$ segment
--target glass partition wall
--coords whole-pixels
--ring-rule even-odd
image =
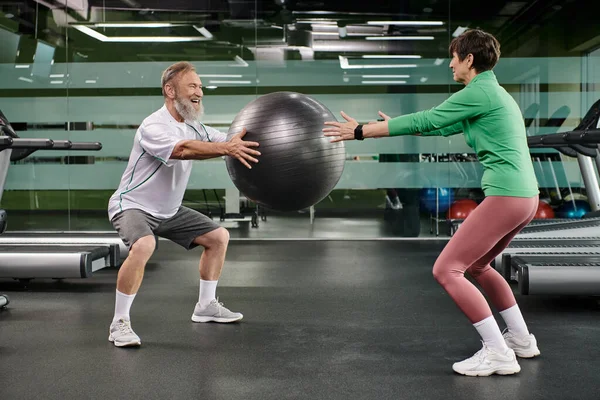
[[[342,110],[364,124],[379,119],[378,110],[393,117],[434,107],[463,87],[452,80],[447,47],[453,38],[468,28],[481,28],[495,35],[502,43],[502,57],[494,73],[519,104],[529,136],[574,129],[599,96],[600,68],[600,32],[577,1],[535,2],[492,1],[485,10],[460,0],[413,2],[378,2],[353,6],[352,2],[312,5],[303,2],[159,1],[80,0],[76,1],[26,1],[0,5],[0,109],[20,136],[102,142],[102,151],[39,150],[22,160],[11,162],[0,205],[9,212],[9,230],[112,230],[106,211],[108,198],[117,187],[127,161],[136,129],[144,118],[163,105],[160,83],[161,72],[175,61],[188,60],[195,65],[204,85],[204,123],[226,132],[239,110],[259,96],[278,91],[305,93],[322,103],[340,119]],[[183,203],[220,221],[236,237],[383,238],[448,237],[447,218],[458,218],[484,198],[480,188],[482,168],[460,134],[449,138],[409,136],[345,142],[346,156],[344,171],[332,193],[309,209],[283,213],[259,207],[239,192],[230,179],[223,158],[196,161]],[[531,150],[543,198],[559,210],[563,201],[574,197],[585,202],[585,191],[577,160],[552,149]]]

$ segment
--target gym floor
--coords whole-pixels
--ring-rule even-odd
[[[267,221],[259,221],[259,226],[255,228],[251,227],[250,214],[246,214],[246,222],[238,222],[227,220],[221,222],[218,214],[211,215],[214,221],[229,229],[232,239],[275,239],[282,238],[305,239],[323,238],[330,239],[357,238],[398,238],[403,236],[394,232],[391,222],[385,220],[383,210],[375,210],[368,212],[337,215],[327,212],[317,212],[312,222],[308,211],[275,215],[267,215]],[[69,214],[53,211],[39,211],[29,212],[9,210],[7,231],[114,231],[105,211],[80,211]],[[435,226],[426,215],[421,215],[421,220],[419,238],[430,238],[436,236]],[[438,227],[439,236],[448,236],[446,223],[439,222]]]
[[[108,342],[108,328],[113,312],[116,269],[100,270],[91,279],[62,281],[34,280],[26,290],[16,281],[0,280],[0,292],[11,296],[10,308],[0,313],[0,396],[1,400],[50,399],[328,399],[557,399],[598,400],[600,388],[597,372],[600,368],[598,301],[588,298],[517,296],[530,328],[537,337],[543,355],[533,360],[520,360],[522,372],[513,376],[478,378],[459,376],[451,370],[452,363],[472,355],[482,346],[474,329],[432,277],[431,267],[446,240],[377,241],[319,240],[307,241],[235,241],[231,243],[217,294],[228,308],[245,313],[242,322],[233,324],[194,324],[190,319],[198,294],[197,264],[201,249],[188,252],[163,240],[147,268],[144,283],[132,307],[132,325],[143,341],[141,348],[119,349]]]

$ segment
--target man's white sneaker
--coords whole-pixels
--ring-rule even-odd
[[[519,357],[524,358],[532,358],[540,355],[540,351],[537,345],[537,341],[534,335],[531,333],[525,336],[518,336],[514,334],[507,329],[503,332],[503,336],[508,347],[514,350],[515,354]]]
[[[131,326],[131,322],[123,319],[119,319],[111,324],[109,331],[109,336],[108,340],[118,347],[122,347],[141,346],[141,340],[137,334],[133,331]]]
[[[514,351],[508,348],[505,352],[502,352],[491,349],[484,344],[482,349],[469,358],[465,360],[453,364],[453,370],[459,374],[471,376],[489,376],[493,374],[506,375],[514,374],[520,372],[521,368],[517,361]]]
[[[194,312],[191,318],[193,322],[209,322],[228,323],[238,321],[242,319],[243,315],[237,312],[233,312],[222,305],[224,304],[213,299],[210,304],[205,307],[201,307],[199,302],[196,304]]]

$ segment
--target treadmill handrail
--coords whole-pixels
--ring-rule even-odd
[[[529,147],[536,147],[540,146],[545,147],[549,145],[555,146],[560,145],[583,144],[589,143],[594,144],[600,144],[600,129],[589,129],[591,130],[573,131],[544,135],[528,136],[527,140]]]
[[[33,140],[49,140],[53,142],[53,146],[50,148],[42,148],[49,150],[98,150],[102,149],[102,144],[99,142],[73,142],[69,140],[40,139],[30,139]],[[22,145],[20,146],[11,146],[14,148],[28,148]],[[15,139],[18,140],[27,140],[25,139]],[[37,148],[35,149],[32,148],[31,150],[37,150]]]
[[[90,150],[97,151],[102,149],[102,143],[98,142],[72,142],[70,150]]]
[[[15,145],[16,142],[11,142],[7,139],[0,139],[0,151],[7,149],[5,148],[22,149],[18,151],[14,151],[11,155],[11,161],[17,161],[25,158],[37,150],[83,150],[98,151],[102,149],[102,144],[99,142],[72,142],[68,140],[38,139],[30,138],[20,138],[10,124],[8,120],[0,110],[0,137],[6,137],[21,141],[19,145]],[[24,146],[25,140],[29,140],[33,141],[40,140],[49,141],[45,145],[36,147],[32,146]]]
[[[571,157],[576,157],[578,153],[578,151],[573,147],[576,146],[582,146],[580,145],[572,145],[572,144],[565,146],[560,146],[552,144],[534,144],[536,145],[531,145],[528,147],[533,148],[552,148],[565,155]]]
[[[11,146],[9,147],[16,149],[48,149],[54,147],[54,140],[46,138],[41,139],[37,138],[14,138]]]
[[[588,147],[584,144],[572,144],[568,146],[576,151],[576,152],[585,156],[591,157],[593,158],[597,156],[598,152],[598,148],[596,147],[592,148]]]
[[[11,145],[7,145],[6,148],[12,148],[14,149],[11,155],[11,161],[17,161],[22,160],[38,150],[88,150],[97,151],[102,149],[102,144],[98,142],[72,142],[68,140],[36,139],[28,139],[21,138],[17,139],[13,139],[13,144]],[[39,146],[30,146],[25,144],[21,144],[17,146],[13,145],[17,142],[26,143],[21,141],[32,141],[28,144],[31,144],[35,141],[49,141],[52,143],[51,147]]]
[[[34,152],[41,149],[44,150],[50,150],[54,148],[55,142],[51,139],[18,138],[13,138],[13,144],[9,146],[12,150],[10,157],[10,161],[18,161],[23,159],[27,157]]]
[[[51,149],[55,150],[59,150],[70,149],[72,146],[72,142],[69,140],[52,140],[54,141],[54,145]]]
[[[2,151],[11,146],[13,142],[13,138],[8,136],[0,136],[0,151]]]

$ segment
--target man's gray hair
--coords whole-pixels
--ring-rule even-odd
[[[174,80],[178,79],[182,74],[191,71],[196,71],[195,67],[190,62],[182,61],[183,62],[178,62],[170,66],[164,71],[162,75],[161,82],[163,96],[167,97],[166,96],[165,89],[165,85],[169,83]]]

